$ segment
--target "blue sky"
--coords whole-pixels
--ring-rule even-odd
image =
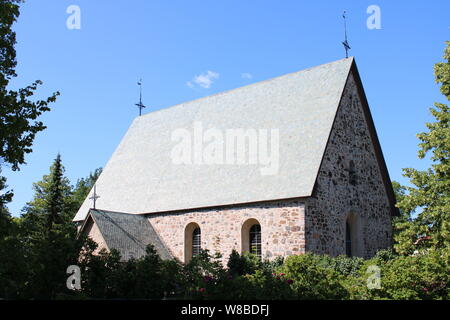
[[[15,192],[14,201],[8,206],[13,215],[19,215],[22,208],[32,197],[32,184],[46,174],[57,153],[61,153],[67,176],[73,182],[106,163],[138,112],[134,105],[139,99],[138,79],[143,78],[143,96],[148,112],[183,102],[343,58],[345,54],[341,42],[343,38],[342,11],[347,10],[349,41],[362,78],[391,178],[406,184],[401,169],[406,167],[427,168],[429,161],[417,159],[417,133],[425,130],[425,122],[432,120],[427,110],[435,101],[446,102],[434,81],[433,64],[441,60],[446,40],[450,40],[450,0],[418,1],[323,1],[266,1],[262,0],[166,1],[132,0],[128,1],[92,0],[28,0],[22,7],[20,19],[15,26],[17,37],[18,78],[11,82],[11,88],[24,87],[39,78],[45,82],[36,96],[43,98],[58,90],[61,94],[51,111],[41,118],[48,128],[37,136],[32,153],[26,156],[27,163],[17,172],[3,169],[9,185]],[[66,25],[69,14],[65,12],[70,5],[78,5],[81,11],[81,30],[69,30]],[[370,15],[366,12],[369,5],[378,5],[381,11],[381,29],[368,30],[366,22]]]

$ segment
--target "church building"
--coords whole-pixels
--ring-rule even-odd
[[[119,250],[123,259],[142,257],[148,244],[153,244],[163,259],[175,258],[186,263],[202,249],[208,249],[211,253],[220,252],[226,260],[233,249],[239,252],[251,252],[265,259],[311,252],[334,256],[343,254],[368,258],[380,250],[391,246],[392,238],[391,218],[397,214],[393,190],[368,104],[354,58],[347,58],[145,114],[136,118],[110,159],[74,219],[80,230],[98,243],[100,248]]]

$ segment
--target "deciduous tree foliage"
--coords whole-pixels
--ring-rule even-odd
[[[25,164],[25,154],[32,152],[32,145],[36,134],[46,128],[42,121],[37,120],[41,114],[50,110],[49,104],[56,101],[59,92],[54,93],[53,95],[44,100],[31,101],[31,99],[38,87],[43,82],[38,80],[26,87],[16,91],[7,89],[12,78],[17,77],[15,70],[17,64],[15,47],[16,41],[16,35],[12,28],[19,15],[19,5],[23,0],[2,0],[0,3],[0,167],[5,163],[11,166],[12,170],[19,170],[19,165]],[[11,200],[11,192],[5,194],[0,194],[0,206]],[[5,186],[3,180],[3,185],[0,185],[0,193]]]
[[[407,221],[398,224],[397,228],[401,231],[396,235],[396,251],[405,254],[410,254],[420,248],[449,248],[450,240],[450,165],[449,161],[450,151],[450,115],[448,105],[441,103],[435,103],[434,108],[430,108],[431,113],[437,121],[426,124],[428,132],[418,133],[418,137],[421,141],[418,155],[422,160],[427,155],[431,153],[432,166],[428,170],[422,171],[410,168],[404,169],[404,176],[409,178],[414,187],[406,187],[407,192],[398,203],[398,207],[404,212],[409,213],[415,210],[419,211],[417,218],[411,223]],[[434,68],[436,82],[441,85],[440,92],[450,101],[450,42],[447,42],[444,57],[445,62],[437,63]]]
[[[79,179],[76,184],[72,194],[72,204],[75,211],[77,211],[81,206],[86,197],[94,185],[100,175],[102,171],[102,168],[98,168],[90,173],[88,177]]]
[[[2,0],[0,4],[0,174],[5,163],[11,166],[13,170],[18,170],[20,164],[24,163],[24,154],[31,152],[31,147],[36,133],[44,129],[44,125],[36,119],[44,112],[49,110],[48,103],[55,101],[58,92],[47,99],[34,102],[29,100],[41,82],[37,81],[25,88],[14,91],[7,88],[11,79],[17,76],[15,72],[16,63],[16,52],[14,47],[16,43],[16,35],[12,30],[12,26],[19,15],[19,0]],[[23,255],[21,255],[21,244],[18,237],[18,229],[16,223],[7,210],[6,204],[12,200],[13,192],[7,191],[6,178],[0,175],[0,292],[4,297],[11,296],[17,296],[20,286],[23,281],[24,270]]]

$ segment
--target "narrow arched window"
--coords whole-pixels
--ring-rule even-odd
[[[350,225],[348,221],[346,222],[345,239],[345,243],[346,255],[349,257],[353,256],[352,255],[352,241]]]
[[[193,257],[198,255],[200,253],[201,247],[201,230],[198,226],[197,228],[195,228],[192,234],[192,255]]]
[[[349,163],[349,170],[348,168],[349,176],[349,183],[352,185],[356,185],[356,174],[355,165],[353,160],[352,159]]]
[[[250,228],[249,235],[249,248],[250,253],[254,254],[260,258],[261,258],[261,227],[259,224],[255,224]]]
[[[184,241],[184,262],[187,263],[195,256],[199,254],[201,250],[201,228],[196,222],[192,222],[185,226]]]

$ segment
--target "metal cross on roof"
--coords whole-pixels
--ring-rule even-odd
[[[93,200],[93,209],[96,209],[96,200],[101,197],[97,195],[96,190],[96,185],[94,185],[94,189],[93,194],[91,197],[88,198],[91,200]]]
[[[136,83],[139,85],[140,89],[140,98],[139,103],[138,103],[134,105],[138,106],[139,110],[139,115],[140,117],[142,113],[142,109],[147,107],[144,104],[143,106],[142,99],[142,79],[141,79]]]
[[[342,43],[345,49],[346,53],[346,58],[348,58],[348,52],[351,48],[348,43],[347,39],[347,35],[346,18],[346,11],[344,11],[343,16],[344,21],[345,37],[345,41],[343,42]]]

